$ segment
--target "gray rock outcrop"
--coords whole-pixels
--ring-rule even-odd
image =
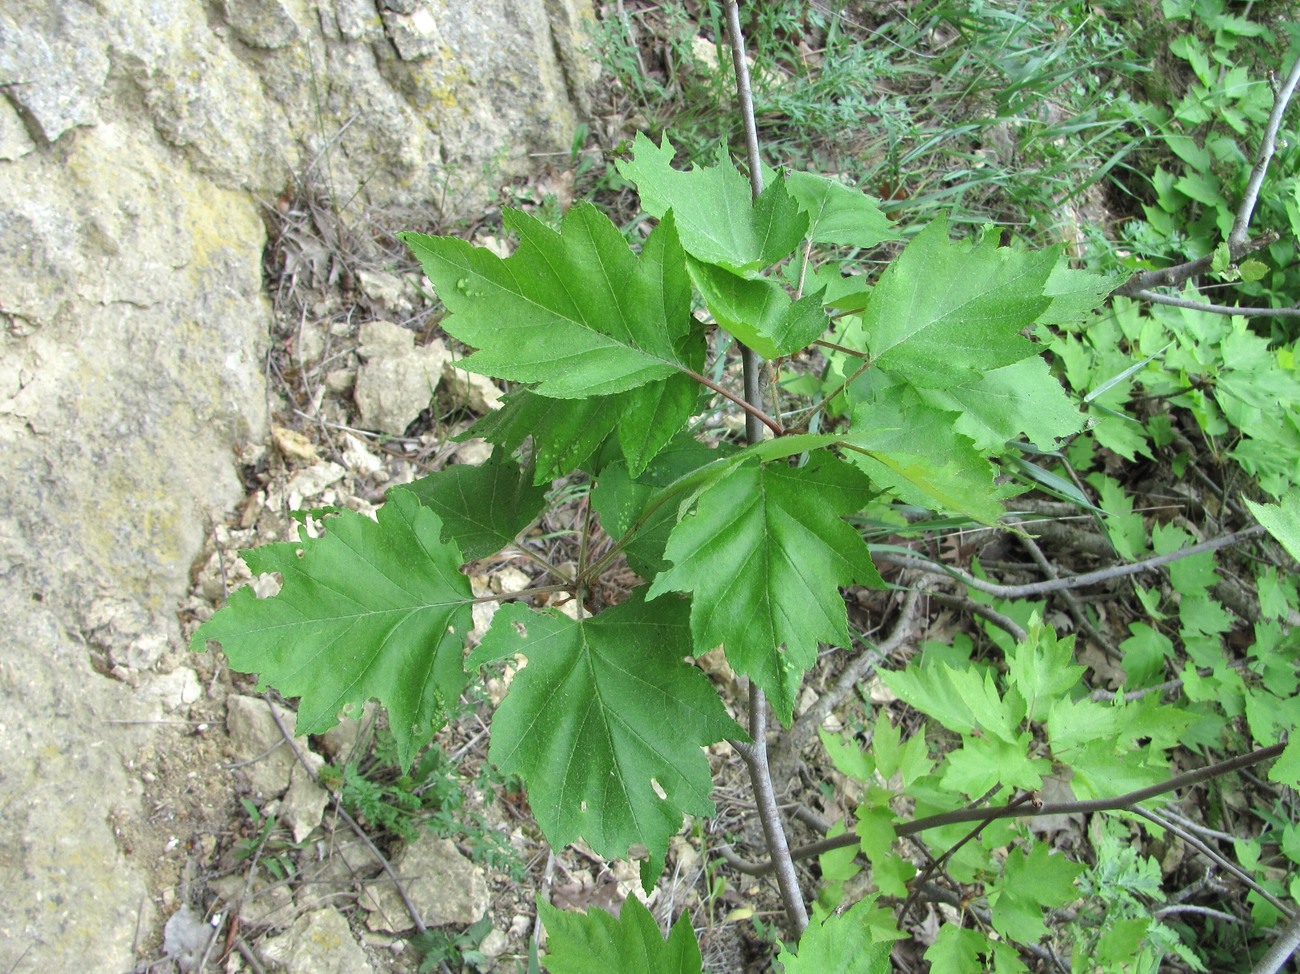
[[[141,4],[123,0],[0,0],[0,619],[0,893],[9,906],[0,922],[0,970],[119,972],[134,967],[133,942],[147,946],[167,911],[118,823],[145,820],[131,762],[164,722],[164,707],[185,704],[185,694],[147,692],[150,681],[185,663],[176,611],[204,535],[244,493],[237,466],[265,440],[268,416],[262,369],[272,313],[263,290],[264,202],[308,182],[358,221],[372,208],[404,206],[434,222],[476,210],[503,180],[526,169],[530,153],[568,150],[591,75],[582,53],[585,0],[500,0],[472,5],[430,0],[181,0]],[[104,622],[104,605],[140,625]]]

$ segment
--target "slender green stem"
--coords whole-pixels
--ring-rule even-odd
[[[567,584],[571,591],[576,581],[546,559],[532,551],[525,545],[516,540],[515,547],[521,555],[543,569],[549,574],[559,579]]]
[[[817,339],[812,344],[822,347],[827,348],[866,360],[870,359],[869,353],[838,344],[827,340]]]

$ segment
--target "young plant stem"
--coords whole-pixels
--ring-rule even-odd
[[[780,814],[767,753],[765,693],[757,684],[751,682],[749,696],[749,728],[751,744],[740,751],[749,773],[770,859],[774,865],[780,894],[793,940],[797,942],[808,925],[808,916]],[[755,199],[762,193],[762,171],[749,75],[736,0],[729,0],[725,5],[727,27],[736,75],[738,95],[745,128],[752,191]],[[759,418],[762,408],[762,362],[757,353],[742,343],[740,347],[744,374],[745,400],[754,408],[746,410],[746,436],[750,445],[762,442],[762,430]]]

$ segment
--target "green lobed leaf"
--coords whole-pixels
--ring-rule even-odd
[[[799,940],[797,956],[792,956],[784,942],[776,959],[784,966],[785,974],[891,974],[893,967],[890,957],[891,947],[890,927],[897,934],[891,915],[877,906],[875,895],[860,900],[844,913],[814,918]]]
[[[1213,553],[1208,551],[1176,560],[1169,566],[1170,582],[1173,589],[1185,598],[1206,595],[1209,589],[1221,581],[1215,570]],[[1153,551],[1159,555],[1169,554],[1196,543],[1196,539],[1177,525],[1156,523],[1151,530],[1151,542]]]
[[[1098,503],[1106,515],[1102,523],[1115,550],[1124,560],[1135,561],[1146,551],[1148,538],[1145,522],[1141,514],[1133,511],[1133,500],[1117,481],[1099,472],[1095,472],[1085,479],[1098,491]]]
[[[511,453],[529,438],[533,440],[534,483],[543,484],[588,464],[613,436],[629,467],[639,473],[680,432],[696,409],[701,388],[695,380],[681,372],[624,393],[580,399],[551,399],[523,389],[505,395],[503,408],[480,419],[464,436],[480,436]],[[704,353],[702,336],[697,334],[687,342],[686,362],[694,369],[703,363]]]
[[[1122,664],[1125,674],[1125,685],[1130,688],[1141,688],[1160,682],[1166,663],[1174,654],[1174,643],[1162,633],[1141,622],[1133,622],[1128,624],[1131,635],[1118,646],[1124,653]]]
[[[1049,370],[1046,361],[1035,355],[1001,368],[975,374],[943,388],[917,390],[920,398],[933,406],[958,414],[953,428],[974,441],[975,448],[985,456],[1003,454],[1006,442],[1022,435],[1041,450],[1053,449],[1059,439],[1077,433],[1083,428],[1086,418]]]
[[[823,307],[821,290],[793,302],[783,287],[765,278],[747,279],[714,265],[703,263],[688,258],[689,271],[710,312],[720,326],[768,360],[794,354],[819,338],[831,326]]]
[[[687,913],[680,916],[665,940],[651,913],[634,895],[624,901],[617,918],[602,909],[593,909],[585,914],[558,909],[539,897],[537,906],[547,931],[547,952],[544,962],[546,969],[555,974],[702,974],[702,959],[697,941]]]
[[[1008,851],[1002,881],[990,897],[993,927],[1006,938],[1023,943],[1035,943],[1049,931],[1042,917],[1044,909],[1059,908],[1077,897],[1075,881],[1086,868],[1068,860],[1062,855],[1052,855],[1045,843],[1035,843],[1028,855],[1016,847]]]
[[[818,642],[849,646],[846,610],[837,586],[856,582],[884,586],[861,538],[842,518],[861,509],[872,493],[862,474],[830,453],[819,453],[803,468],[746,459],[698,495],[692,511],[683,517],[670,536],[665,557],[674,564],[655,579],[646,598],[653,599],[672,591],[691,592],[691,627],[698,652],[722,644],[733,667],[765,689],[780,719],[789,722],[802,673],[815,662]]]
[[[507,259],[459,239],[404,232],[398,236],[410,247],[451,314],[441,322],[445,332],[479,350],[460,363],[468,370],[513,381],[536,383],[537,394],[563,399],[622,393],[687,369],[677,346],[691,331],[690,292],[682,248],[670,215],[649,236],[639,256],[632,252],[616,227],[593,205],[579,202],[567,212],[559,234],[527,214],[507,210],[505,225],[520,238],[516,252]]]
[[[930,963],[930,974],[971,974],[985,969],[979,955],[992,952],[993,944],[986,935],[976,930],[967,929],[951,924],[944,924],[940,928],[933,944],[925,950],[924,958]]]
[[[906,884],[915,874],[915,867],[895,851],[897,840],[895,827],[898,817],[886,804],[870,805],[872,797],[885,800],[885,796],[869,796],[857,809],[855,831],[859,838],[859,847],[871,863],[872,881],[884,896],[905,896],[907,891]]]
[[[998,693],[992,673],[975,668],[958,669],[942,663],[925,663],[900,671],[879,671],[880,678],[902,700],[954,732],[967,736],[975,729],[1009,744],[1018,744],[1020,740],[1018,727],[1024,715]]]
[[[591,494],[591,501],[600,517],[603,529],[621,544],[630,567],[647,579],[670,566],[663,556],[669,536],[678,519],[678,508],[686,496],[684,486],[695,475],[701,479],[706,475],[703,469],[735,452],[727,443],[712,449],[689,435],[681,434],[674,438],[638,477],[633,477],[625,462],[616,461],[602,466]],[[662,492],[674,484],[684,492],[676,503]]]
[[[454,540],[467,561],[474,561],[495,553],[507,546],[539,515],[545,503],[546,490],[532,484],[527,472],[514,462],[494,460],[481,466],[454,465],[402,486],[401,490],[411,493],[426,507],[436,512],[442,523],[443,541]]]
[[[861,873],[862,868],[856,861],[858,849],[847,845],[840,848],[828,850],[818,855],[818,864],[821,872],[822,886],[818,893],[818,902],[828,904],[833,908],[842,900],[844,883]],[[827,839],[848,833],[843,819],[835,822],[826,834]]]
[[[1014,742],[1008,742],[995,737],[965,736],[961,747],[947,754],[941,783],[944,788],[977,799],[998,784],[1028,790],[1038,790],[1042,785],[1042,776],[1051,772],[1051,763],[1044,759],[1031,757],[1032,736],[1025,732]]]
[[[493,717],[489,757],[502,772],[519,774],[526,782],[533,812],[553,848],[582,838],[601,856],[620,859],[637,842],[649,850],[652,862],[662,863],[669,837],[681,827],[683,814],[712,815],[710,766],[701,747],[728,737],[744,738],[744,732],[731,720],[703,672],[683,662],[693,651],[684,600],[668,598],[650,607],[636,593],[630,601],[578,622],[554,611],[537,612],[517,603],[500,607],[484,640],[467,661],[471,667],[521,654],[528,658]]]
[[[823,728],[819,728],[818,734],[835,769],[846,776],[858,782],[867,783],[873,780],[877,765],[874,755],[860,746],[853,739],[830,733]]]
[[[522,389],[504,395],[502,408],[481,418],[463,434],[463,438],[481,437],[508,453],[514,452],[531,437],[533,444],[531,459],[535,484],[545,484],[578,468],[583,468],[615,432],[620,409],[612,405],[626,395],[564,400],[551,399]]]
[[[900,235],[879,207],[878,201],[857,190],[819,174],[795,171],[785,175],[787,187],[801,209],[809,217],[808,238],[815,242],[863,248],[875,247],[883,242],[901,239]]]
[[[1293,735],[1282,752],[1270,768],[1268,775],[1268,779],[1292,788],[1300,788],[1300,735]]]
[[[1245,498],[1245,503],[1259,522],[1287,551],[1295,560],[1300,560],[1300,488],[1296,488],[1287,493],[1278,504],[1260,504]]]
[[[258,600],[248,586],[233,592],[226,606],[195,632],[191,647],[201,651],[209,640],[218,641],[234,669],[257,673],[261,685],[271,685],[285,695],[300,698],[297,733],[318,735],[334,725],[344,707],[358,710],[367,699],[376,698],[388,711],[401,765],[408,769],[417,749],[429,741],[467,682],[462,662],[464,639],[472,627],[470,608],[473,598],[467,578],[457,571],[464,560],[456,544],[441,542],[441,520],[407,491],[396,489],[374,519],[347,510],[325,521],[326,534],[313,540],[303,527],[298,543],[272,544],[241,553],[253,574],[278,572],[284,581],[278,595]]]
[[[1050,324],[1073,325],[1084,319],[1093,311],[1103,305],[1108,295],[1124,283],[1125,278],[1100,275],[1070,267],[1067,259],[1063,255],[1054,267],[1044,287],[1044,294],[1050,298],[1051,303],[1038,319],[1040,323]]]
[[[682,245],[694,258],[750,278],[790,254],[803,238],[809,223],[782,180],[772,180],[758,199],[754,201],[750,181],[737,170],[723,145],[718,147],[716,165],[704,169],[694,165],[689,171],[675,170],[671,164],[676,151],[665,136],[658,147],[642,133],[636,136],[631,159],[617,163],[618,172],[636,184],[644,210],[664,221],[671,209],[679,230]]]
[[[944,388],[978,374],[1007,366],[1036,354],[1037,347],[1019,334],[1051,304],[1043,289],[1059,257],[1056,249],[1032,253],[997,246],[996,234],[988,234],[980,243],[949,242],[947,222],[940,217],[917,235],[877,282],[865,311],[864,328],[871,354],[879,367],[905,375],[909,383],[919,388]]]
[[[942,411],[921,401],[915,389],[895,387],[872,401],[859,404],[854,410],[852,426],[843,441],[851,448],[847,458],[883,489],[891,490],[905,501],[930,510],[966,516],[981,523],[996,524],[1005,511],[1000,499],[1006,494],[995,482],[995,470],[986,458],[977,453],[969,439],[953,431],[958,414]]]
[[[1042,623],[1041,617],[1035,616],[1027,630],[1027,637],[1007,660],[1009,683],[1017,688],[1028,704],[1031,719],[1036,716],[1041,720],[1053,702],[1064,698],[1078,683],[1086,668],[1074,661],[1074,636],[1058,639],[1054,629]]]
[[[1082,743],[1070,750],[1066,756],[1074,774],[1069,785],[1080,800],[1114,797],[1152,785],[1169,777],[1168,766],[1162,757],[1154,756],[1144,751],[1121,753],[1113,741],[1100,740]]]

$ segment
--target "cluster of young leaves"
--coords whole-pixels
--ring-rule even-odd
[[[1129,299],[1115,298],[1111,314],[1097,317],[1086,330],[1066,325],[1052,334],[1043,333],[1069,385],[1088,402],[1095,443],[1129,460],[1171,446],[1175,474],[1181,475],[1193,452],[1184,444],[1190,433],[1209,447],[1211,457],[1232,460],[1246,480],[1276,498],[1300,482],[1300,384],[1293,342],[1273,342],[1255,333],[1243,317],[1230,317],[1193,308],[1152,305],[1145,308]],[[1070,457],[1081,470],[1090,468],[1093,444],[1085,438]],[[1194,430],[1178,428],[1176,410],[1195,420]]]
[[[1089,698],[1082,678],[1085,668],[1075,663],[1074,637],[1060,638],[1035,615],[1029,622],[1027,639],[1010,647],[1001,666],[970,659],[970,640],[926,644],[919,666],[880,674],[888,688],[946,732],[929,741],[924,729],[906,738],[882,710],[872,729],[869,748],[824,732],[821,738],[837,770],[863,786],[854,818],[859,847],[823,855],[823,874],[832,880],[823,893],[823,905],[833,906],[859,868],[845,852],[861,852],[871,864],[871,880],[882,895],[906,897],[917,872],[895,828],[906,821],[953,809],[955,795],[997,806],[1029,793],[1071,794],[1078,799],[1114,797],[1168,778],[1166,751],[1180,744],[1191,717],[1180,709],[1159,703],[1155,696],[1102,703]],[[1096,943],[1122,935],[1110,929],[1123,915],[1099,909],[1090,924],[1074,924],[1066,931],[1048,925],[1051,910],[1081,902],[1086,887],[1098,895],[1108,882],[1089,885],[1088,868],[1051,852],[1048,842],[1010,819],[984,826],[975,842],[961,843],[971,830],[969,823],[936,827],[920,835],[951,880],[978,890],[972,905],[986,911],[993,936],[980,929],[946,925],[926,954],[934,974],[978,970],[1027,971],[1014,945],[1073,938],[1075,958],[1095,956]],[[1166,929],[1148,924],[1139,935],[1124,927],[1131,958],[1146,950],[1144,936],[1156,939],[1149,953],[1158,961],[1170,947]],[[943,755],[937,763],[930,752],[936,745]]]
[[[1193,259],[1217,252],[1229,233],[1254,160],[1255,147],[1272,109],[1274,92],[1265,76],[1293,60],[1297,33],[1284,17],[1278,25],[1280,36],[1259,16],[1252,18],[1224,0],[1162,0],[1161,9],[1175,36],[1160,48],[1162,56],[1175,58],[1187,82],[1179,92],[1164,92],[1151,101],[1131,99],[1128,109],[1152,135],[1151,145],[1165,156],[1162,163],[1137,170],[1150,173],[1142,217],[1124,224],[1125,242],[1141,256],[1154,260]],[[1236,267],[1230,264],[1224,247],[1212,270],[1225,286],[1234,288],[1247,304],[1280,307],[1292,304],[1296,286],[1296,234],[1300,226],[1300,168],[1291,154],[1276,155],[1255,214],[1258,228],[1282,230],[1277,240]],[[1295,141],[1294,123],[1284,123],[1278,134],[1281,144]],[[1276,337],[1282,337],[1285,322],[1278,320]]]
[[[1300,500],[1300,385],[1293,343],[1273,343],[1253,332],[1246,321],[1195,309],[1154,305],[1146,309],[1119,297],[1108,315],[1095,317],[1086,332],[1068,325],[1047,338],[1067,383],[1088,402],[1094,440],[1079,438],[1066,453],[1075,470],[1097,467],[1097,445],[1125,458],[1166,456],[1177,476],[1183,477],[1194,463],[1216,462],[1225,483],[1255,487],[1281,501],[1277,505],[1252,504],[1250,509],[1283,545],[1295,541],[1287,517]],[[1201,715],[1188,742],[1220,746],[1229,721],[1244,715],[1256,746],[1271,744],[1298,719],[1291,668],[1298,646],[1284,622],[1298,605],[1294,580],[1270,565],[1259,565],[1253,579],[1259,598],[1259,619],[1254,625],[1247,676],[1229,664],[1220,641],[1237,623],[1214,593],[1222,577],[1214,553],[1206,552],[1171,564],[1166,588],[1133,583],[1148,620],[1131,623],[1122,663],[1129,689],[1141,689],[1174,677],[1182,679],[1188,704]],[[1120,482],[1096,468],[1085,479],[1094,490],[1106,533],[1117,555],[1128,561],[1191,547],[1198,539],[1176,524],[1148,523]]]
[[[298,540],[244,553],[254,574],[279,573],[283,586],[269,599],[242,588],[194,637],[195,648],[219,641],[231,665],[300,700],[298,733],[320,733],[371,697],[386,706],[400,762],[408,767],[476,670],[498,661],[527,658],[492,720],[489,759],[525,782],[538,824],[555,847],[581,838],[602,857],[625,857],[635,845],[648,851],[642,880],[652,882],[685,815],[712,815],[707,744],[744,735],[705,676],[687,660],[722,644],[733,668],[762,687],[781,721],[790,721],[800,681],[823,644],[852,645],[841,586],[882,584],[862,537],[846,520],[879,495],[991,524],[1002,514],[995,462],[1020,436],[1044,446],[1081,427],[1084,419],[1023,333],[1037,322],[1063,323],[1090,313],[1114,282],[1065,268],[1059,252],[998,247],[995,238],[953,243],[942,219],[922,230],[874,283],[834,256],[841,247],[867,248],[896,235],[872,200],[824,176],[771,173],[759,198],[723,152],[712,167],[675,170],[672,145],[641,138],[621,167],[658,223],[636,252],[594,206],[575,204],[557,231],[520,212],[504,217],[519,246],[506,259],[455,238],[403,234],[448,311],[444,331],[473,349],[463,367],[514,384],[502,408],[469,431],[495,444],[493,460],[480,468],[453,467],[392,490],[375,520],[350,511],[323,512],[315,535],[304,522]],[[603,569],[622,554],[645,581],[621,604],[578,618],[516,602],[501,607],[479,645],[465,657],[474,597],[460,566],[515,545],[543,509],[551,481],[576,475],[593,480],[592,503],[614,550],[575,576],[553,569],[581,604]],[[776,438],[741,448],[695,438],[690,424],[724,388],[728,336],[775,360],[799,353],[828,334],[856,367],[832,398],[806,409],[821,432],[786,427],[779,415],[762,417]],[[1010,785],[1026,785],[1041,773],[1041,759],[1023,754],[1036,723],[1055,720],[1063,689],[1033,669],[1002,696],[986,685],[965,704],[989,732],[946,764],[945,784],[964,792],[988,784],[978,761],[1013,757]],[[800,963],[854,935],[833,917],[800,947]],[[923,668],[912,690],[936,695],[969,679]],[[1086,772],[1100,747],[1060,729],[1052,746],[1077,749],[1076,766]],[[819,265],[795,276],[785,264],[816,251]],[[814,282],[808,294],[786,284],[791,275]],[[1097,734],[1111,726],[1088,710]]]
[[[1157,719],[1172,726],[1178,745],[1210,756],[1275,745],[1289,733],[1291,741],[1266,774],[1269,781],[1293,788],[1300,779],[1300,748],[1293,731],[1300,713],[1296,695],[1300,639],[1283,621],[1300,607],[1293,583],[1265,564],[1258,571],[1261,616],[1248,631],[1234,625],[1244,650],[1239,659],[1225,652],[1229,614],[1212,595],[1211,586],[1218,580],[1214,552],[1204,552],[1172,563],[1168,587],[1133,585],[1141,603],[1160,608],[1147,620],[1128,623],[1130,636],[1119,644],[1120,658],[1105,665],[1107,674],[1118,682],[1114,704],[1080,698],[1088,710],[1100,706],[1130,712],[1140,730],[1152,701],[1163,698]],[[1166,840],[1162,829],[1141,818],[1124,827],[1123,850],[1117,852],[1111,831],[1094,820],[1088,836],[1095,860],[1079,881],[1088,898],[1071,929],[1075,957],[1093,958],[1098,971],[1132,962],[1134,970],[1160,970],[1163,957],[1174,952],[1192,969],[1219,969],[1213,953],[1219,947],[1187,928],[1157,920],[1154,912],[1166,896],[1160,867],[1131,848],[1134,829],[1143,836],[1137,847]],[[1252,808],[1259,832],[1241,826],[1233,850],[1238,867],[1278,901],[1300,893],[1300,883],[1278,871],[1279,862],[1300,863],[1300,832],[1285,813],[1260,805]],[[1125,521],[1121,528],[1112,527],[1112,539],[1135,539],[1140,553],[1168,553],[1187,546],[1193,539],[1179,527],[1155,525],[1149,538],[1139,513],[1107,514],[1106,522]],[[1279,505],[1246,504],[1279,540],[1300,552],[1300,499],[1292,493]],[[975,597],[1032,632],[1044,603],[993,598],[975,593]],[[1264,930],[1279,921],[1277,906],[1252,889],[1246,896],[1256,925]],[[985,622],[988,638],[1011,660],[1022,651],[1004,630]],[[1104,507],[1113,512],[1117,497],[1129,499],[1111,478],[1095,478]],[[927,653],[968,659],[973,645],[959,634],[951,647],[927,646]],[[1142,775],[1125,778],[1127,761],[1116,762],[1114,789],[1125,792],[1144,787]],[[1052,753],[1061,777],[1078,776],[1071,763],[1077,755]],[[1159,753],[1146,781],[1163,779]],[[1126,693],[1141,694],[1137,711],[1122,699]],[[1091,732],[1086,710],[1078,723],[1081,734]],[[1078,798],[1090,796],[1086,776]],[[925,700],[908,699],[927,714]],[[1213,818],[1217,802],[1211,795],[1208,814]],[[1211,620],[1223,620],[1222,627],[1206,629]],[[1103,761],[1093,774],[1110,773]],[[1155,737],[1143,748],[1162,743]]]

